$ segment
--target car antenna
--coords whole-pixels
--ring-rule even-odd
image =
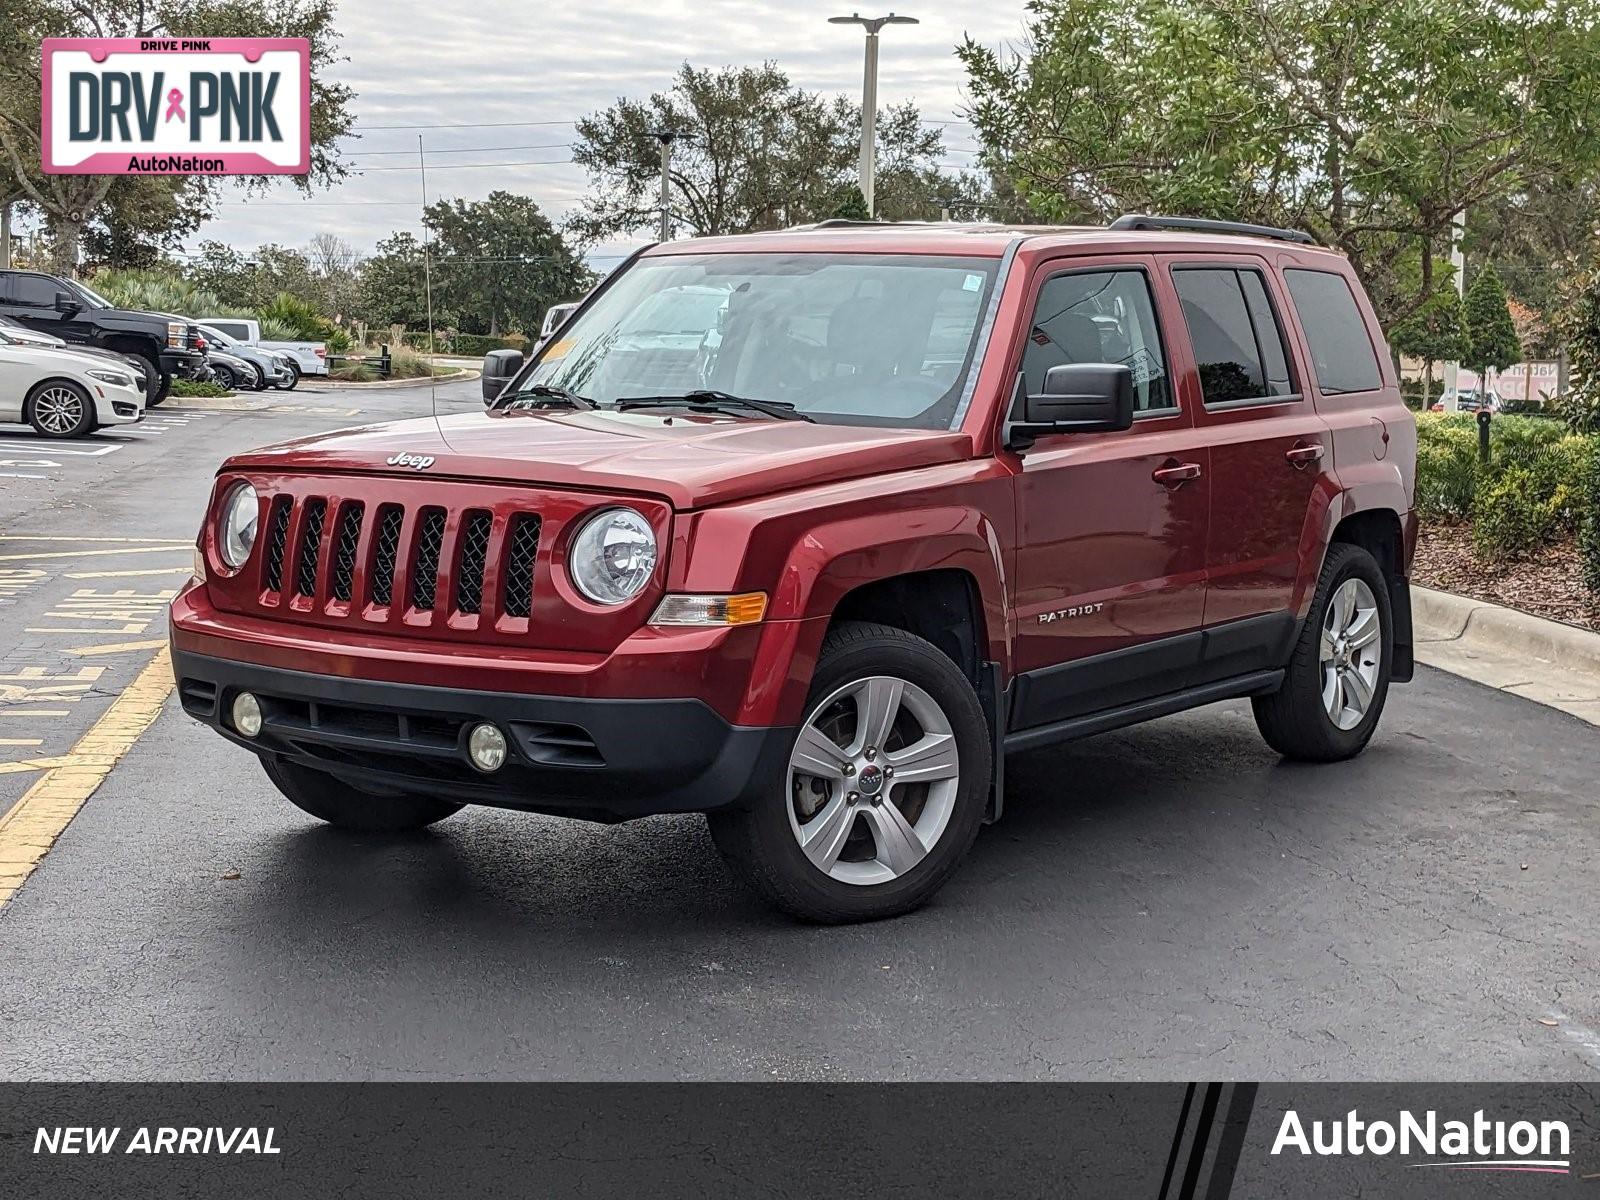
[[[434,320],[431,293],[431,242],[427,215],[428,203],[424,141],[424,134],[418,133],[418,140],[422,211],[424,286],[428,341],[427,367],[429,372],[430,404],[437,431],[442,441],[448,445],[448,440],[444,433],[437,406],[437,385],[434,370],[435,339]]]

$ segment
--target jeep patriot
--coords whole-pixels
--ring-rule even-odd
[[[336,827],[372,831],[414,830],[475,803],[610,822],[661,813],[706,812],[719,850],[769,900],[809,920],[848,921],[899,914],[923,902],[950,877],[984,823],[1002,816],[1004,755],[1230,698],[1250,697],[1261,735],[1282,756],[1324,762],[1355,756],[1373,736],[1390,684],[1410,679],[1415,430],[1373,310],[1347,262],[1296,231],[1135,215],[1098,229],[826,222],[808,229],[653,245],[608,278],[482,412],[366,426],[246,452],[223,463],[199,537],[195,572],[170,611],[173,659],[182,707],[252,754],[291,803]]]

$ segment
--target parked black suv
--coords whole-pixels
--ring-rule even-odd
[[[35,272],[0,270],[0,313],[31,328],[52,334],[71,344],[84,345],[134,356],[145,365],[147,404],[157,405],[169,395],[173,378],[188,378],[205,371],[204,342],[196,325],[181,317],[118,308],[79,281]]]

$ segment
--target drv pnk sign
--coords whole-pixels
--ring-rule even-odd
[[[42,41],[42,169],[49,174],[306,174],[310,166],[310,89],[309,42],[302,38],[142,38],[52,39]]]

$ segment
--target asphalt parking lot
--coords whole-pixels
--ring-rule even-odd
[[[1285,766],[1258,739],[1245,704],[1229,704],[1011,760],[1007,818],[984,832],[963,872],[921,913],[879,925],[817,930],[774,915],[728,880],[699,818],[665,818],[608,828],[522,814],[468,810],[416,837],[351,837],[320,827],[278,797],[252,760],[166,704],[0,914],[0,1077],[7,1079],[1185,1079],[1593,1079],[1600,1070],[1600,940],[1593,883],[1600,856],[1600,728],[1426,668],[1395,694],[1372,749],[1350,765]],[[84,733],[160,650],[165,599],[182,580],[212,470],[229,450],[334,426],[429,411],[427,389],[280,395],[258,408],[171,402],[137,428],[62,449],[0,426],[0,811]],[[440,389],[444,407],[475,407],[475,381]]]

